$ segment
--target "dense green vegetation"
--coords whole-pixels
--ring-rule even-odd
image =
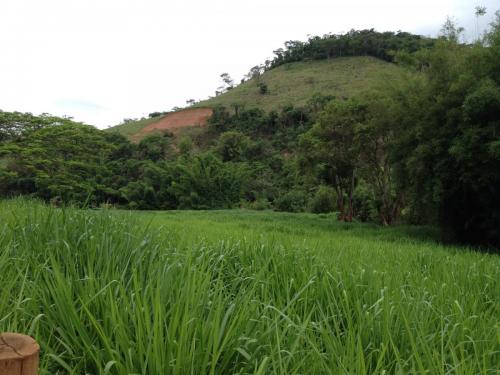
[[[331,215],[293,214],[248,211],[152,212],[99,211],[53,208],[31,201],[0,201],[0,331],[19,331],[33,335],[41,345],[41,374],[251,374],[426,373],[494,374],[499,369],[498,333],[500,262],[497,256],[473,252],[460,248],[444,248],[432,241],[424,227],[380,227],[369,224],[347,224],[339,222]]]
[[[398,33],[390,32],[378,32],[373,29],[366,30],[352,30],[344,34],[328,34],[321,37],[317,36],[310,37],[307,42],[296,41],[292,40],[285,43],[285,49],[281,48],[273,52],[277,55],[273,60],[266,62],[264,69],[272,69],[278,66],[292,62],[308,60],[314,60],[329,59],[350,56],[361,56],[365,55],[372,56],[386,61],[393,62],[396,54],[401,52],[412,53],[423,49],[432,47],[436,43],[434,39],[399,31]]]
[[[65,203],[96,207],[103,204],[136,209],[207,209],[241,207],[297,212],[337,212],[340,221],[371,221],[386,225],[401,222],[438,225],[443,240],[500,248],[500,132],[500,12],[496,21],[483,41],[468,46],[458,43],[459,30],[448,20],[441,37],[433,42],[406,34],[349,33],[354,55],[359,41],[365,50],[358,52],[385,58],[398,64],[379,61],[372,57],[344,58],[311,62],[313,46],[339,42],[342,38],[334,36],[312,40],[303,45],[291,45],[282,63],[276,61],[263,76],[259,74],[246,84],[232,89],[217,98],[242,99],[227,106],[216,105],[206,128],[191,132],[156,134],[134,144],[115,132],[104,132],[64,119],[0,112],[0,194],[5,197],[28,195],[58,204]],[[277,86],[289,94],[276,93],[279,110],[262,104],[253,108],[251,99],[243,99],[245,90],[251,86],[253,95],[271,97]],[[336,86],[326,78],[317,82],[320,93],[308,90],[301,80],[320,75],[320,71],[338,83],[342,81],[348,92],[327,90]],[[361,88],[349,70],[360,71],[376,68],[374,72],[360,74],[364,79],[377,76],[380,81]],[[392,72],[393,79],[385,79],[381,71]],[[294,77],[295,83],[283,83],[284,77]],[[222,74],[226,83],[232,82],[227,74]],[[294,105],[280,102],[293,98]],[[376,45],[380,52],[369,52]]]

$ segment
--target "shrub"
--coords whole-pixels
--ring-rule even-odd
[[[291,190],[278,198],[275,202],[275,206],[276,210],[280,211],[295,212],[303,212],[305,208],[306,204],[306,195],[303,191],[297,190]]]
[[[359,220],[364,222],[369,221],[375,222],[379,220],[377,208],[377,203],[373,197],[373,195],[365,183],[360,182],[354,191],[353,202],[355,217]]]
[[[271,209],[271,203],[265,198],[257,198],[257,199],[251,202],[247,201],[243,201],[241,205],[242,208],[247,208],[245,209],[260,211],[267,210]]]
[[[335,211],[336,207],[336,193],[334,189],[330,187],[326,186],[320,186],[311,200],[309,205],[310,211],[317,214],[322,213],[327,213]]]
[[[251,142],[249,137],[242,133],[237,131],[227,131],[229,132],[222,133],[220,137],[216,146],[216,151],[219,155],[223,161],[242,161],[247,158],[247,152],[250,146]]]
[[[210,153],[205,153],[189,158],[180,159],[175,166],[174,171],[174,178],[168,190],[178,200],[180,209],[207,209],[230,208],[240,201],[243,196],[242,191],[246,181],[247,171],[244,166],[233,163],[224,163],[214,155]]]
[[[261,81],[258,85],[259,89],[259,93],[263,95],[267,94],[268,92],[268,87],[266,83],[262,82]]]
[[[178,148],[180,155],[189,156],[191,153],[193,149],[193,141],[191,137],[187,136],[183,136],[180,140],[178,144]]]

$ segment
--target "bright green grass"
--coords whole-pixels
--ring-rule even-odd
[[[430,231],[423,228],[382,228],[371,225],[338,223],[332,216],[243,211],[165,212],[88,211],[50,208],[34,202],[15,200],[0,203],[0,330],[30,333],[42,344],[41,374],[411,374],[497,374],[500,361],[499,332],[500,260],[498,256],[475,253],[463,248],[445,248],[432,242]]]
[[[238,86],[226,93],[198,104],[202,107],[223,105],[229,108],[233,103],[244,104],[247,108],[258,107],[266,111],[273,109],[277,110],[286,105],[291,104],[298,106],[306,104],[315,93],[328,94],[338,97],[349,97],[353,95],[373,88],[383,81],[401,79],[404,70],[396,65],[371,57],[349,57],[324,60],[290,63],[268,71],[261,77],[261,81],[268,85],[269,93],[265,95],[260,94],[257,80],[251,80]]]

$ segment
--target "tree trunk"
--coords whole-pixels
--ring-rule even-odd
[[[354,214],[353,203],[354,183],[354,170],[351,175],[351,181],[349,191],[349,198],[348,203],[349,211],[348,216],[346,221],[351,222],[352,222]]]
[[[345,215],[344,196],[343,192],[338,175],[335,175],[335,185],[334,187],[337,193],[337,207],[339,211],[339,215],[338,220],[341,221],[345,221]]]

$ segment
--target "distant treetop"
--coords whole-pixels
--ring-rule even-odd
[[[366,55],[375,57],[387,61],[392,62],[396,52],[407,52],[411,53],[423,48],[431,47],[434,43],[435,39],[400,31],[396,32],[378,32],[373,29],[365,30],[352,30],[344,34],[327,34],[321,37],[317,36],[310,37],[307,42],[295,41],[292,40],[285,42],[285,47],[274,51],[275,56],[273,60],[268,60],[263,68],[267,70],[274,68],[287,63],[308,60],[317,60],[348,56],[361,56]]]

